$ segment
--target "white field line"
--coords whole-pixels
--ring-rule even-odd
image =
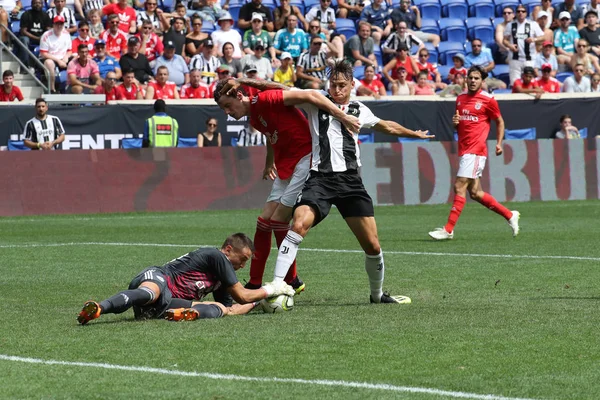
[[[395,251],[392,250],[388,251],[384,251],[384,254],[424,256],[465,257],[499,258],[516,259],[556,259],[569,260],[592,261],[600,261],[600,257],[557,255],[523,255],[501,254],[454,253],[436,252],[396,251]],[[145,247],[163,247],[186,248],[194,249],[200,247],[218,247],[218,245],[177,244],[159,243],[138,243],[116,242],[68,242],[64,243],[40,243],[18,244],[0,244],[0,249],[23,248],[53,247],[74,246],[122,246]],[[334,253],[363,253],[363,250],[328,249],[308,248],[300,248],[299,251]]]
[[[313,386],[324,386],[365,389],[368,390],[379,390],[393,392],[418,393],[456,398],[483,400],[528,400],[528,399],[508,397],[493,395],[486,395],[464,392],[448,391],[436,389],[414,387],[398,386],[387,384],[376,384],[361,382],[357,382],[334,380],[313,380],[290,378],[264,377],[257,377],[201,372],[191,372],[158,368],[138,366],[131,366],[102,363],[77,362],[50,360],[4,355],[0,354],[0,360],[34,364],[68,366],[88,368],[96,368],[135,372],[192,377],[196,377],[208,379],[235,381],[245,381],[270,383],[301,384]]]

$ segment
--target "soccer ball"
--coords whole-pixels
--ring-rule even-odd
[[[294,306],[294,301],[292,297],[285,295],[281,295],[279,296],[261,300],[260,305],[265,313],[273,313],[292,310]]]

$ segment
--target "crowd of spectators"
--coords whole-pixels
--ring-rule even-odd
[[[255,0],[239,5],[233,1],[197,0],[176,3],[173,9],[162,9],[162,0],[148,0],[142,3],[136,0],[31,0],[31,5],[23,13],[21,1],[0,9],[0,22],[20,18],[19,40],[29,49],[39,48],[39,58],[50,73],[49,86],[53,93],[105,93],[107,99],[147,99],[210,98],[218,79],[230,76],[274,80],[289,86],[318,89],[327,87],[327,66],[329,61],[344,58],[357,67],[357,94],[381,97],[388,95],[454,95],[464,88],[466,70],[473,65],[482,66],[490,75],[485,84],[486,89],[528,93],[538,97],[545,92],[588,92],[599,89],[594,77],[599,72],[600,36],[598,17],[600,6],[596,0],[582,8],[570,0],[554,5],[548,0],[542,0],[528,19],[528,7],[522,4],[504,7],[501,22],[496,25],[494,42],[486,43],[476,38],[471,40],[469,53],[452,53],[442,74],[431,56],[441,42],[441,36],[420,30],[423,22],[420,9],[409,0],[338,0],[334,8],[330,0],[322,0],[304,13],[288,0],[281,0],[272,8]],[[509,80],[502,80],[491,74],[499,64],[509,64]],[[341,18],[355,22],[355,34],[337,28]],[[15,52],[25,65],[33,67],[29,54],[15,46]],[[239,7],[239,17],[235,21],[228,9]],[[558,80],[558,72],[572,72],[572,76]],[[58,76],[64,77],[62,86],[55,85]],[[7,32],[2,32],[4,41],[8,42]]]

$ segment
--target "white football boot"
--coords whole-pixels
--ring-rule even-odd
[[[516,211],[512,211],[512,216],[508,221],[508,223],[511,228],[513,232],[513,237],[516,237],[519,233],[520,228],[519,227],[520,212]]]
[[[448,240],[453,239],[453,231],[449,233],[442,227],[443,228],[437,228],[433,231],[429,232],[429,236],[434,239],[437,240]]]

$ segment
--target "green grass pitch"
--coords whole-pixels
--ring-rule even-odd
[[[598,338],[600,291],[599,205],[598,201],[511,204],[522,213],[520,236],[514,240],[504,219],[474,203],[466,205],[451,242],[432,242],[426,232],[445,223],[449,206],[378,207],[376,211],[380,240],[385,254],[386,272],[384,290],[412,297],[413,305],[369,305],[368,282],[360,247],[336,211],[307,235],[298,256],[299,274],[307,285],[291,312],[272,315],[258,313],[215,320],[174,323],[162,320],[135,322],[131,311],[118,315],[107,315],[81,328],[75,318],[86,299],[101,300],[125,288],[132,277],[147,266],[160,265],[200,245],[219,245],[227,235],[239,230],[253,235],[258,210],[215,212],[0,218],[1,275],[0,280],[0,399],[14,399],[446,399],[457,398],[600,399],[600,342]],[[147,367],[180,372],[168,374],[149,369],[122,370],[72,363],[103,363],[109,366]],[[8,360],[5,356],[65,361],[63,366]],[[276,254],[271,252],[265,280],[271,279]],[[241,282],[249,276],[246,268],[237,273]],[[201,373],[234,375],[229,377]]]

